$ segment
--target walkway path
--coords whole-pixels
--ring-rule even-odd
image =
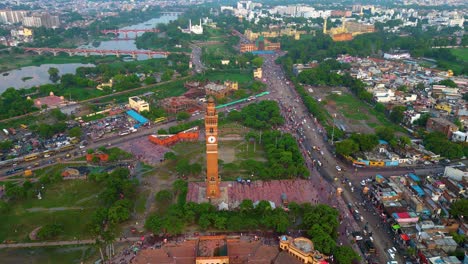
[[[95,244],[96,240],[94,239],[90,239],[86,240],[80,240],[58,241],[42,242],[20,243],[0,244],[0,249],[7,248],[22,248],[35,247],[56,246],[78,245],[80,245]],[[120,243],[131,242],[140,241],[141,237],[129,237],[125,239],[120,240],[118,239],[113,243]]]
[[[32,208],[26,209],[26,211],[31,212],[38,212],[47,211],[52,212],[57,211],[74,210],[82,210],[85,208],[81,207],[59,207],[49,208],[36,207]]]

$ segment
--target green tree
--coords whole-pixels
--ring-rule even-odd
[[[164,81],[168,81],[172,79],[174,72],[173,70],[169,70],[169,69],[165,71],[161,77],[161,80]]]
[[[126,204],[122,203],[123,200],[120,200],[108,209],[108,219],[112,224],[120,223],[130,218],[130,211]]]
[[[307,233],[311,238],[314,244],[315,249],[327,255],[330,255],[334,250],[336,246],[336,242],[332,239],[332,237],[322,230],[321,226],[317,225],[319,224],[314,224]]]
[[[251,62],[253,66],[257,68],[261,68],[263,64],[264,60],[262,57],[255,57]]]
[[[171,191],[167,190],[162,190],[158,192],[155,197],[157,202],[161,204],[168,203],[170,203],[173,198],[173,195]]]
[[[55,83],[60,79],[59,75],[59,71],[58,68],[52,67],[51,66],[48,70],[49,78],[53,83]]]
[[[190,174],[190,164],[188,160],[184,158],[179,160],[176,165],[176,170],[179,175],[186,175]]]
[[[378,144],[379,143],[378,138],[376,135],[372,134],[359,134],[355,133],[351,135],[350,139],[354,141],[359,145],[359,149],[362,151],[370,151],[374,149]]]
[[[3,200],[0,200],[0,213],[4,214],[8,212],[9,210],[10,212],[11,206],[8,202],[7,202]]]
[[[168,153],[167,151],[164,155],[164,159],[169,160],[173,160],[177,159],[177,157],[175,153],[170,151]]]
[[[168,133],[168,131],[164,129],[158,129],[157,133],[159,134],[157,135],[167,135]]]
[[[239,207],[241,212],[249,212],[253,210],[254,208],[252,200],[246,199],[245,199],[240,203]]]
[[[82,134],[83,133],[81,128],[77,126],[78,127],[74,127],[69,130],[69,136],[72,137],[81,138]]]
[[[397,88],[398,91],[407,92],[408,91],[408,87],[406,85],[402,85]]]
[[[227,218],[219,215],[216,215],[214,218],[214,227],[217,229],[223,230],[226,229],[227,223]]]
[[[147,85],[153,84],[157,82],[155,77],[151,76],[150,76],[146,78],[145,77],[144,83]]]
[[[63,233],[64,231],[63,225],[59,224],[47,224],[43,226],[42,226],[40,230],[37,233],[37,237],[42,240],[45,240],[54,238]]]
[[[458,87],[456,83],[452,80],[450,79],[446,79],[439,82],[440,85],[444,85],[451,88],[456,88]]]
[[[392,128],[383,126],[380,126],[375,129],[376,133],[376,134],[379,138],[380,139],[384,140],[388,142],[390,142],[394,137],[394,131]]]
[[[468,199],[461,199],[452,203],[450,207],[450,214],[455,217],[459,217],[464,216],[462,217],[467,218],[468,216]]]
[[[13,143],[12,141],[7,139],[8,140],[4,140],[0,142],[0,150],[5,151],[9,150],[13,147]]]
[[[50,110],[50,115],[56,119],[58,121],[63,121],[67,119],[67,115],[62,112],[61,111],[61,110],[57,108]]]
[[[426,113],[423,114],[419,117],[421,118],[419,118],[412,123],[422,127],[425,127],[429,118],[430,118],[430,114]]]
[[[398,146],[402,148],[406,148],[404,147],[411,145],[411,139],[409,137],[405,136],[400,136],[398,139]]]
[[[391,111],[389,118],[389,119],[398,124],[402,122],[403,121],[404,113],[405,109],[406,111],[406,107],[404,106],[395,106]]]
[[[190,118],[190,114],[187,112],[179,112],[176,117],[177,120],[180,121],[186,120]]]
[[[155,214],[151,214],[147,219],[145,223],[145,228],[148,229],[155,234],[159,234],[161,231],[164,224],[164,219],[161,217]]]
[[[209,214],[202,214],[199,219],[198,222],[198,224],[202,230],[207,230],[211,224],[211,218]]]
[[[358,144],[354,141],[350,139],[347,139],[336,143],[336,153],[337,153],[344,156],[348,156],[358,151],[359,149],[359,148]]]
[[[336,260],[339,264],[350,264],[360,260],[361,259],[359,255],[349,246],[338,246],[333,253],[334,256]]]

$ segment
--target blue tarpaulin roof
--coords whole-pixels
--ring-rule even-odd
[[[140,123],[143,124],[148,122],[148,119],[147,119],[139,114],[135,111],[134,110],[130,110],[126,112],[128,115]]]
[[[417,182],[421,181],[420,180],[420,178],[416,175],[412,173],[409,173],[409,177],[413,180]]]
[[[424,196],[425,194],[421,187],[417,185],[412,185],[411,188],[417,192],[418,196]]]

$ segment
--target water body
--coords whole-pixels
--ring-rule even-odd
[[[16,89],[28,88],[49,83],[52,83],[49,78],[48,71],[50,67],[54,67],[59,69],[59,74],[75,73],[77,68],[82,67],[96,67],[92,64],[72,63],[67,64],[44,64],[40,66],[30,66],[10,71],[0,74],[0,93],[3,93],[7,88],[12,87]],[[24,81],[23,82],[22,78],[32,77],[33,78]],[[9,75],[4,76],[7,72]]]
[[[75,74],[77,67],[93,67],[96,65],[90,64],[68,63],[66,64],[44,64],[40,66],[33,66],[25,67],[0,74],[0,93],[3,93],[7,88],[12,87],[16,89],[28,88],[49,83],[53,83],[49,79],[48,69],[51,67],[59,68],[59,75],[70,73]],[[94,47],[90,44],[81,46],[78,48],[85,48],[101,50],[122,50],[127,51],[134,50],[138,50],[135,43],[135,40],[110,40],[108,41],[102,41],[98,47]],[[161,23],[166,24],[173,20],[177,19],[177,15],[165,15],[158,18],[151,19],[145,22],[121,28],[122,29],[150,29],[154,28]],[[148,59],[148,55],[137,55],[137,60],[143,60]],[[135,37],[135,33],[128,33],[128,37]],[[22,78],[31,77],[33,78],[23,81]],[[120,34],[119,38],[123,38],[125,34]],[[140,36],[142,33],[138,33]],[[156,58],[157,56],[152,56]]]
[[[91,43],[87,45],[83,45],[79,47],[85,49],[108,50],[121,50],[128,51],[139,50],[136,45],[134,40],[110,40],[108,41],[102,41],[98,47],[94,47]],[[137,24],[121,28],[119,29],[152,29],[156,27],[159,23],[166,24],[173,20],[177,19],[178,15],[166,15],[156,18]],[[143,32],[141,33],[127,33],[128,38],[133,38],[137,35],[138,36],[142,36]],[[148,59],[148,55],[139,54],[141,55],[137,55],[137,60],[143,60]],[[125,34],[120,33],[118,38],[125,38]],[[162,57],[163,56],[155,55],[154,58]]]

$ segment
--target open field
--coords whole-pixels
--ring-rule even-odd
[[[82,263],[87,260],[92,256],[96,256],[96,260],[98,252],[96,248],[88,246],[63,246],[61,247],[28,248],[14,249],[4,249],[0,250],[0,258],[3,263],[19,263],[42,264]]]
[[[216,57],[224,57],[232,55],[236,55],[230,51],[225,45],[221,44],[217,44],[215,45],[210,45],[205,47],[207,52],[211,54]]]
[[[451,53],[457,57],[461,60],[465,62],[468,62],[468,48],[462,48],[458,49],[451,49]]]
[[[213,81],[223,81],[227,80],[232,81],[236,81],[240,83],[238,84],[244,84],[253,81],[253,76],[251,72],[247,71],[234,70],[232,71],[223,71],[209,72],[203,75],[202,77],[203,79],[207,79]]]
[[[69,180],[47,185],[41,192],[42,200],[36,198],[37,191],[32,191],[31,195],[23,200],[13,203],[11,210],[2,214],[2,223],[0,226],[0,241],[8,240],[19,241],[23,241],[28,240],[28,236],[31,231],[40,226],[50,223],[56,223],[64,225],[64,233],[57,238],[58,240],[63,239],[71,239],[78,238],[82,239],[91,237],[90,230],[87,226],[96,207],[99,202],[97,195],[101,192],[102,186],[95,183],[82,180]]]
[[[386,126],[391,127],[397,131],[405,132],[398,126],[389,121],[383,113],[378,112],[371,106],[363,102],[350,93],[344,88],[333,88],[333,90],[341,90],[342,94],[343,95],[331,94],[331,88],[314,88],[313,96],[325,99],[322,103],[329,113],[331,117],[336,116],[334,119],[335,125],[341,129],[343,128],[349,133],[355,132],[360,133],[374,133],[374,129],[379,126]]]

